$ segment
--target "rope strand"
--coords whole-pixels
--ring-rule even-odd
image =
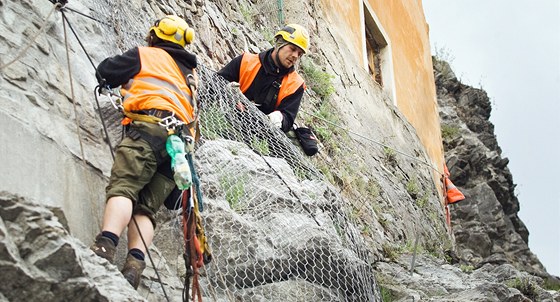
[[[80,12],[74,9],[67,7],[65,7],[61,10],[67,10],[71,12],[73,12],[80,15],[90,19],[99,23],[105,25],[109,27],[111,27],[111,25],[107,23],[95,18]]]
[[[344,127],[314,114],[301,110],[301,112],[308,115],[316,118],[334,126],[347,132],[355,135],[359,137],[367,140],[378,145],[392,150],[399,154],[411,159],[419,162],[429,167],[437,172],[441,175],[444,173],[436,168],[431,164],[423,160],[417,158],[413,156],[394,148],[365,136],[350,130],[346,127]]]
[[[28,42],[28,43],[12,60],[5,64],[0,66],[0,70],[2,70],[8,67],[20,59],[27,51],[36,40],[40,34],[42,34],[45,29],[47,26],[48,20],[51,15],[54,11],[56,9],[62,6],[61,5],[60,3],[55,3],[51,10],[45,18],[42,25],[41,25],[40,29]]]

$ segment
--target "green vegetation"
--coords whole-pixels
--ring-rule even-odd
[[[269,146],[267,141],[263,139],[252,138],[251,143],[251,148],[258,153],[265,156],[270,154],[270,151]]]
[[[308,59],[304,58],[301,62],[302,73],[305,79],[306,83],[321,99],[325,99],[335,92],[335,90],[331,80],[335,77],[328,73],[323,71],[312,59]]]
[[[222,176],[220,179],[220,186],[225,193],[226,200],[230,206],[234,211],[238,211],[242,209],[241,203],[242,199],[246,194],[245,185],[247,176],[236,177],[234,180],[227,176]]]
[[[474,269],[475,268],[471,265],[466,265],[462,264],[461,266],[460,264],[460,268],[462,272],[467,273],[471,273]]]
[[[381,226],[385,229],[387,229],[388,225],[389,225],[389,221],[386,218],[382,217],[381,217],[378,222],[379,222]]]
[[[415,178],[411,178],[406,184],[406,190],[409,195],[414,199],[416,199],[418,196],[420,192],[417,182]]]
[[[275,32],[271,31],[271,29],[267,27],[264,28],[259,31],[264,40],[269,42],[270,44],[274,45],[274,36]]]
[[[357,190],[356,191],[372,200],[380,196],[380,187],[376,180],[374,179],[367,179],[367,180],[362,177],[359,176],[355,178],[353,187]]]
[[[560,282],[551,278],[546,278],[548,279],[545,279],[543,284],[542,285],[543,288],[547,290],[549,290],[560,291]]]
[[[459,132],[459,129],[460,128],[452,126],[443,124],[441,126],[441,133],[443,140],[451,140],[455,138]]]
[[[393,262],[396,262],[400,254],[399,249],[396,247],[390,244],[383,244],[382,247],[383,254],[389,259]]]
[[[416,200],[416,204],[417,204],[419,208],[424,208],[429,200],[429,198],[428,194],[424,193],[421,197]]]
[[[218,108],[214,106],[210,106],[204,110],[204,115],[200,120],[200,126],[202,134],[209,139],[212,140],[216,139],[220,137],[224,137],[226,133],[232,131],[232,126],[228,121],[226,117],[224,112]]]
[[[347,144],[348,140],[348,136],[345,131],[338,126],[341,123],[340,118],[336,113],[337,111],[333,105],[328,101],[324,101],[319,106],[310,120],[305,123],[313,125],[313,130],[319,140],[323,145],[325,150],[331,155],[339,155],[342,151],[342,145]]]
[[[506,284],[509,287],[518,289],[525,296],[533,301],[537,298],[538,294],[537,293],[537,286],[528,278],[523,278],[517,277],[517,278],[510,280],[507,281]]]
[[[371,234],[371,229],[369,225],[365,225],[363,226],[361,231],[362,235],[366,236],[370,236]]]
[[[241,4],[239,7],[241,13],[245,22],[249,24],[253,23],[252,22],[253,14],[251,7]]]
[[[435,51],[434,56],[439,60],[445,61],[446,62],[450,64],[455,60],[455,58],[451,53],[449,49],[444,46],[435,45]]]
[[[396,154],[395,150],[389,147],[384,147],[383,149],[384,157],[384,161],[392,166],[395,166],[397,162],[396,159]]]
[[[380,290],[382,302],[392,302],[394,299],[395,298],[392,293],[391,290],[382,286],[380,286]]]

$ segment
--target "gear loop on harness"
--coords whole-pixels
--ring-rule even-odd
[[[163,118],[157,123],[161,126],[165,127],[165,128],[168,132],[170,131],[174,131],[185,123],[176,118],[174,113],[170,116],[168,116]]]

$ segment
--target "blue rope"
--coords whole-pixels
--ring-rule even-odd
[[[195,170],[194,164],[193,157],[191,153],[187,153],[187,159],[191,170],[192,180],[195,187],[196,194],[198,202],[199,210],[201,213],[203,210],[202,193],[200,189],[200,180]]]

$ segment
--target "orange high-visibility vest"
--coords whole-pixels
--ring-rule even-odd
[[[174,60],[165,50],[153,47],[139,47],[138,52],[140,57],[141,69],[128,83],[122,86],[121,91],[123,98],[123,104],[124,110],[132,112],[144,110],[155,109],[166,110],[175,113],[177,117],[187,124],[192,123],[195,119],[194,107],[191,89],[188,86],[184,76]],[[131,123],[125,117],[124,124]]]
[[[239,78],[240,89],[244,94],[249,89],[262,65],[258,54],[244,53],[241,62]],[[284,98],[292,94],[304,83],[303,79],[297,72],[293,71],[288,74],[283,78],[278,94],[278,98],[276,102],[275,109],[278,107]]]

